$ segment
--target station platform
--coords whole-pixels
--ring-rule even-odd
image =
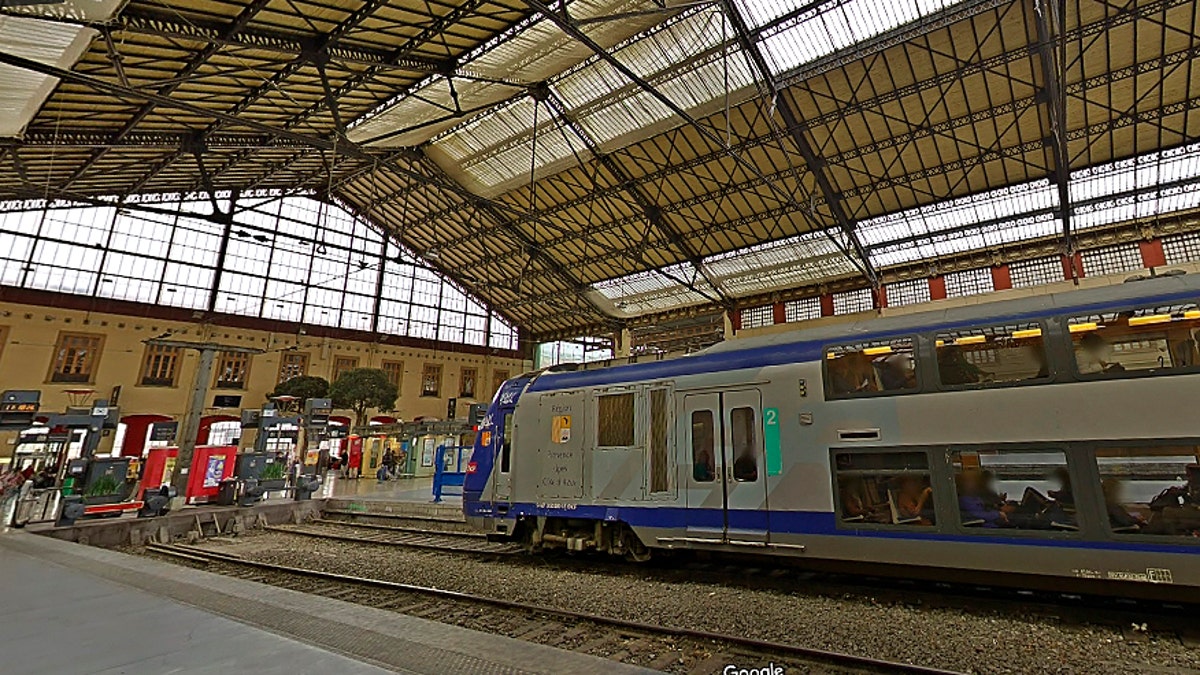
[[[347,602],[269,586],[150,559],[19,532],[0,535],[0,573],[4,612],[0,612],[0,653],[5,654],[2,670],[6,675],[65,674],[157,674],[167,672],[208,673],[251,672],[260,674],[335,673],[352,675],[380,673],[556,673],[582,675],[647,673],[651,671],[592,656],[579,654]]]
[[[358,501],[373,501],[431,503],[433,499],[433,477],[395,479],[387,481],[380,481],[373,477],[363,477],[356,479],[344,479],[332,471],[326,474],[320,491],[313,496],[320,498],[352,499]],[[461,495],[443,495],[442,503],[461,507]]]

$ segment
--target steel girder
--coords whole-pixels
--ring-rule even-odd
[[[107,33],[125,33],[208,43],[221,48],[248,49],[298,57],[308,52],[312,46],[292,34],[260,28],[244,28],[231,34],[223,23],[196,17],[183,21],[177,15],[136,5],[125,7],[116,17],[106,21],[91,21],[62,17],[35,15],[40,20],[88,27]],[[385,68],[393,68],[428,73],[444,73],[455,68],[452,60],[413,56],[398,58],[393,57],[394,50],[386,50],[334,45],[327,50],[330,57],[343,62]],[[0,15],[26,16],[30,14],[0,9]]]
[[[157,95],[168,96],[180,86],[222,48],[220,44],[211,43],[204,49],[196,53],[177,74],[171,83],[155,89]],[[248,25],[262,9],[269,4],[271,0],[252,0],[232,21],[221,29],[221,34],[227,37],[236,35]],[[116,134],[118,141],[130,133],[153,111],[157,104],[151,100],[146,100]],[[69,189],[72,184],[81,177],[105,155],[108,149],[103,147],[95,150],[89,158],[75,170],[62,186]]]
[[[744,170],[763,179],[763,172],[754,164],[738,153],[734,152],[717,137],[713,130],[699,121],[653,85],[638,75],[618,59],[598,44],[579,28],[567,14],[564,6],[562,15],[538,0],[523,1],[556,25],[565,33],[585,46],[624,77],[670,110],[675,115],[697,131],[714,147],[718,148]],[[792,194],[771,181],[764,179],[764,185],[783,201],[793,204],[799,212],[807,214]],[[844,245],[834,239],[833,243],[854,262],[852,257]],[[862,268],[856,261],[854,266]]]
[[[835,189],[825,170],[825,161],[814,150],[807,137],[804,123],[792,106],[791,99],[776,80],[755,38],[751,37],[749,28],[737,7],[731,0],[722,0],[721,4],[732,25],[744,51],[750,56],[769,95],[783,119],[785,129],[803,158],[807,169],[814,177],[826,205],[850,243],[868,282],[876,293],[880,286],[879,277],[856,232],[856,224],[845,211],[840,193]]]
[[[696,287],[694,283],[678,279],[659,268],[654,268],[656,273],[666,275],[669,279],[729,308],[734,304],[718,281],[704,268],[702,256],[691,245],[665,215],[662,208],[634,183],[630,175],[608,155],[601,151],[569,112],[563,102],[547,88],[544,102],[583,143],[596,160],[612,177],[621,190],[629,196],[641,211],[648,224],[665,236],[672,246],[676,247],[696,272],[717,294],[718,298],[711,298],[706,291]],[[598,187],[593,181],[593,188]]]
[[[1061,52],[1063,45],[1056,45],[1056,36],[1062,36],[1065,20],[1062,0],[1031,0],[1036,17],[1038,41],[1035,46],[1041,67],[1043,79],[1041,97],[1050,125],[1048,140],[1055,168],[1049,174],[1057,189],[1059,203],[1058,212],[1061,219],[1064,254],[1073,254],[1071,219],[1072,211],[1069,185],[1070,169],[1067,146],[1066,109],[1062,79],[1065,75],[1065,62]],[[1078,271],[1072,269],[1072,276]]]

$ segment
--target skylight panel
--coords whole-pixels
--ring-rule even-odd
[[[776,74],[780,74],[954,5],[961,0],[914,0],[902,2],[879,2],[875,0],[830,0],[803,12],[799,9],[810,3],[799,0],[776,2],[769,0],[734,0],[753,29],[765,28],[761,45],[767,60]]]
[[[0,50],[45,64],[67,69],[74,66],[97,33],[94,29],[22,17],[0,15]],[[0,63],[0,133],[0,137],[18,137],[41,107],[58,82],[56,78]]]
[[[1200,144],[1192,144],[1158,152],[1154,152],[1072,172],[1069,187],[1074,208],[1072,228],[1083,229],[1139,218],[1149,218],[1168,213],[1200,207]]]
[[[488,107],[520,94],[524,84],[545,81],[593,56],[590,50],[561,31],[554,23],[544,19],[531,19],[477,49],[461,61],[465,71],[512,85],[461,78],[454,78],[454,97],[445,76],[433,76],[354,122],[348,135],[352,141],[383,147],[413,146],[435,137]],[[666,15],[653,13],[631,19],[593,23],[582,27],[588,36],[604,47],[611,47],[664,19]],[[571,15],[577,20],[656,7],[645,0],[575,0],[568,5]]]

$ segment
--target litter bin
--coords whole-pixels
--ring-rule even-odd
[[[234,479],[226,479],[219,482],[218,492],[216,502],[219,506],[231,506],[236,503],[238,490],[238,480]]]

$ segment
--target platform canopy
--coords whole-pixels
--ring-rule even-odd
[[[68,0],[0,8],[0,198],[106,202],[140,194],[275,190],[328,197],[392,234],[398,242],[538,338],[586,334],[682,307],[727,306],[774,290],[851,279],[875,286],[893,267],[1040,238],[1056,239],[1069,252],[1075,231],[1200,207],[1200,130],[1199,5],[1193,0],[135,0]]]

